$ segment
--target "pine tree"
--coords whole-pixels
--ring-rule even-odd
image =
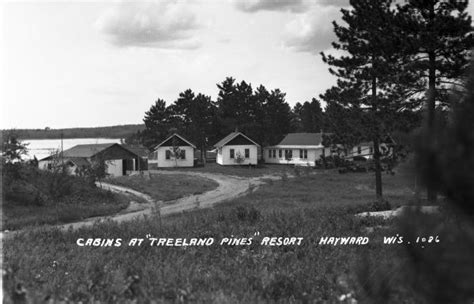
[[[295,106],[293,110],[294,113],[297,117],[298,122],[297,131],[302,132],[320,132],[323,128],[323,113],[320,102],[314,98],[309,102],[307,101],[302,104],[298,103]]]
[[[399,6],[401,21],[402,34],[405,38],[403,45],[406,52],[411,55],[406,62],[405,67],[406,73],[418,74],[419,80],[409,86],[415,96],[424,101],[425,115],[425,127],[428,134],[434,133],[436,107],[449,108],[449,91],[463,85],[462,78],[466,71],[471,50],[474,45],[472,34],[471,17],[465,12],[469,1],[449,0],[410,0],[405,5]],[[428,185],[428,199],[433,202],[437,199],[434,185]],[[433,148],[427,150],[425,157],[434,159],[436,152]],[[426,95],[416,94],[425,90]],[[430,138],[434,145],[433,134]]]
[[[155,104],[150,107],[149,111],[145,112],[145,116],[143,120],[145,124],[145,128],[142,134],[143,138],[142,140],[144,145],[150,148],[157,144],[166,138],[170,124],[170,113],[166,106],[166,102],[161,99],[156,99]]]
[[[179,94],[179,97],[174,104],[169,107],[175,125],[179,126],[178,131],[188,138],[200,148],[201,152],[201,158],[204,163],[205,161],[205,152],[209,143],[209,138],[215,141],[215,134],[213,137],[213,128],[212,128],[216,111],[215,106],[210,97],[200,93],[196,96],[191,89],[189,89]]]
[[[332,74],[338,77],[337,86],[329,90],[321,97],[328,103],[337,103],[353,111],[361,111],[360,120],[353,128],[360,128],[373,143],[374,149],[375,179],[376,183],[376,195],[378,200],[382,201],[382,184],[379,143],[382,137],[391,127],[386,115],[398,107],[396,95],[391,93],[395,91],[396,78],[398,75],[397,64],[399,60],[399,55],[396,51],[399,43],[399,36],[390,34],[393,29],[389,28],[391,24],[396,24],[396,16],[391,7],[392,0],[350,0],[351,10],[342,9],[343,19],[348,25],[344,27],[333,22],[335,33],[339,41],[332,44],[336,50],[343,51],[344,55],[337,57],[322,53],[323,61],[334,67],[329,69]]]
[[[292,121],[291,108],[285,100],[285,93],[281,92],[278,88],[270,92],[266,101],[263,106],[264,112],[264,123],[263,128],[265,131],[265,139],[263,143],[266,144],[272,145],[276,144],[283,139],[283,137],[291,131],[291,125]]]

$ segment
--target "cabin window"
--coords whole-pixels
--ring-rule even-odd
[[[273,158],[276,158],[276,149],[274,149],[273,152]]]
[[[53,164],[49,163],[47,165],[48,170],[52,170],[52,165]]]
[[[300,149],[300,158],[303,159],[307,159],[307,149]]]
[[[282,151],[283,150],[279,149],[279,158],[282,158]]]
[[[294,151],[290,150],[285,150],[285,159],[291,159],[293,157],[292,152]]]
[[[181,150],[180,153],[180,158],[182,159],[186,159],[186,152],[185,154],[186,151],[185,150]]]
[[[268,157],[271,158],[272,156],[272,150],[268,150]]]
[[[358,146],[357,149],[357,153],[360,154],[361,154],[361,146]]]
[[[234,149],[230,149],[230,158],[233,159],[235,158],[235,153]]]
[[[171,151],[170,150],[166,150],[165,155],[165,157],[168,161],[171,157]]]
[[[249,149],[245,149],[245,158],[249,158],[250,156],[250,150]]]

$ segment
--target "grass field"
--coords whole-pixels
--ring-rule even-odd
[[[257,177],[265,175],[276,174],[281,174],[285,172],[289,173],[293,171],[293,166],[289,165],[276,165],[262,164],[255,167],[245,166],[246,165],[240,166],[223,166],[214,162],[212,163],[208,163],[204,166],[200,166],[189,168],[160,168],[156,171],[187,171],[202,172],[223,174],[230,175],[245,177]]]
[[[17,164],[5,167],[3,171],[2,220],[2,230],[14,230],[46,224],[59,224],[78,221],[85,218],[114,214],[127,207],[131,200],[141,201],[134,197],[115,194],[99,189],[92,183],[84,178],[45,171],[26,165]]]
[[[168,201],[180,198],[188,195],[199,194],[212,190],[218,187],[218,185],[215,181],[205,178],[185,175],[183,174],[168,174],[164,175],[156,174],[150,174],[149,178],[141,176],[127,176],[119,177],[108,180],[108,182],[118,185],[128,187],[138,191],[149,195],[156,200],[164,201]]]
[[[319,174],[275,181],[244,197],[219,205],[212,209],[198,210],[161,219],[156,215],[141,221],[120,224],[106,223],[73,232],[43,231],[19,235],[4,242],[5,274],[4,293],[11,296],[17,283],[21,283],[28,297],[38,299],[67,299],[74,302],[83,301],[122,302],[136,300],[143,302],[193,302],[201,303],[316,302],[336,303],[341,295],[350,293],[362,303],[369,298],[377,298],[379,303],[399,303],[402,296],[409,299],[406,303],[429,303],[418,300],[415,290],[406,284],[405,271],[409,265],[403,246],[385,246],[380,244],[383,236],[398,233],[394,227],[368,234],[364,228],[384,224],[381,220],[356,219],[353,214],[368,208],[366,204],[373,201],[373,176],[369,174],[352,174],[342,175],[332,172],[323,172]],[[144,238],[147,233],[157,237],[213,237],[218,241],[224,237],[253,237],[255,241],[251,246],[168,247],[131,247],[123,245],[119,247],[80,247],[76,245],[77,238]],[[394,205],[408,203],[412,197],[407,175],[384,176],[385,190],[392,193],[386,197]],[[369,236],[371,241],[366,246],[317,246],[321,236]],[[300,246],[275,247],[258,245],[264,236],[287,237],[293,236],[305,238]]]
[[[129,197],[123,195],[115,194],[97,189],[97,191],[89,190],[95,192],[85,197],[75,197],[58,200],[55,204],[51,204],[43,206],[22,205],[17,203],[11,203],[7,202],[3,205],[2,215],[3,213],[2,225],[3,230],[14,230],[46,224],[58,224],[74,222],[85,218],[115,214],[128,206],[130,201]]]

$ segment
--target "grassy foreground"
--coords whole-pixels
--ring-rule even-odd
[[[244,177],[257,177],[265,175],[280,174],[285,172],[289,173],[293,172],[293,165],[282,165],[260,164],[255,167],[244,165],[241,166],[237,165],[223,166],[218,164],[214,162],[210,162],[203,166],[199,166],[188,168],[160,168],[156,171],[189,171],[221,174],[237,176]]]
[[[131,198],[99,189],[94,184],[79,177],[39,170],[28,165],[17,165],[4,172],[2,204],[2,230],[14,230],[46,224],[59,224],[77,221],[86,218],[114,214],[127,207]]]
[[[116,177],[107,181],[111,183],[122,186],[129,187],[140,192],[148,194],[156,200],[167,201],[194,194],[200,194],[217,188],[218,184],[214,181],[209,179],[181,174],[168,174],[164,175],[156,174],[150,174],[149,178],[137,175],[133,176],[128,176]]]
[[[78,196],[63,200],[57,201],[55,204],[42,206],[26,206],[8,202],[3,205],[3,230],[14,230],[41,225],[47,225],[68,223],[78,221],[87,218],[115,214],[128,206],[130,201],[128,197],[101,190],[92,190],[88,189],[87,191],[93,191],[86,196]]]
[[[401,246],[382,245],[382,236],[395,234],[394,228],[367,233],[365,227],[380,225],[380,221],[354,218],[354,211],[366,209],[364,205],[372,200],[372,176],[367,174],[337,175],[331,172],[274,182],[245,197],[220,205],[213,209],[200,210],[168,217],[162,220],[156,215],[145,220],[121,224],[105,223],[73,232],[45,231],[19,235],[4,242],[4,285],[5,303],[12,303],[12,298],[47,299],[90,302],[95,301],[114,303],[137,301],[142,303],[181,303],[186,302],[209,303],[255,303],[259,302],[296,303],[340,303],[340,297],[355,298],[363,303],[372,298],[382,295],[387,295],[383,302],[400,303],[403,297],[405,303],[423,303],[410,286],[406,286],[403,272],[409,268]],[[223,237],[254,237],[253,245],[187,247],[125,246],[130,238],[145,238],[146,233],[156,237],[215,238],[217,243]],[[326,236],[370,236],[370,244],[344,246],[318,245],[319,239]],[[411,198],[404,192],[407,186],[401,176],[387,176],[386,189],[392,191],[391,202],[404,203]],[[78,238],[120,238],[124,240],[121,247],[81,247],[75,244]],[[260,246],[259,241],[266,237],[304,237],[300,246]],[[381,273],[382,277],[373,276]]]

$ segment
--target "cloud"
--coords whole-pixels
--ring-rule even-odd
[[[238,9],[242,11],[252,13],[260,11],[288,11],[298,13],[305,12],[309,10],[314,6],[346,7],[349,6],[349,0],[233,0],[234,6]]]
[[[158,2],[127,2],[121,3],[110,9],[100,16],[96,22],[96,27],[107,36],[108,40],[114,45],[124,47],[130,46],[160,48],[183,49],[194,49],[200,47],[200,42],[195,36],[195,30],[201,27],[201,24],[196,17],[183,2],[160,1]]]
[[[332,6],[341,8],[342,7],[346,7],[350,5],[349,0],[316,0],[316,3],[321,6]]]
[[[298,52],[307,52],[316,54],[331,47],[331,42],[336,41],[336,37],[333,31],[332,20],[339,20],[341,15],[340,11],[340,7],[316,5],[310,11],[296,17],[285,26],[283,45]]]
[[[235,0],[234,4],[236,8],[242,11],[251,13],[259,11],[281,11],[302,12],[306,11],[310,5],[309,1],[305,0],[244,0]]]

